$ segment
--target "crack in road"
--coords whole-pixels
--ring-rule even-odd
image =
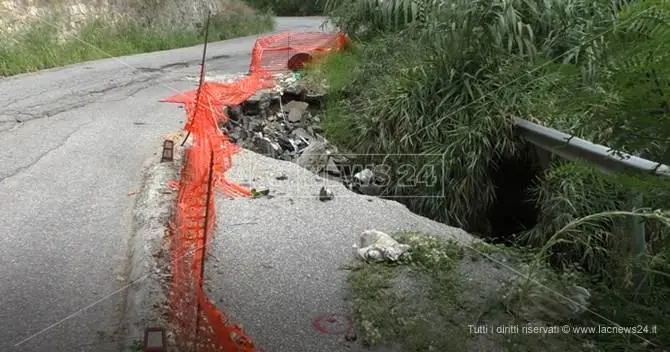
[[[137,67],[133,69],[142,73],[149,72],[159,72],[164,73],[168,69],[174,67],[186,68],[193,64],[199,62],[197,61],[190,61],[186,62],[180,62],[163,65],[156,68],[154,67]]]
[[[62,96],[54,100],[66,102],[55,108],[47,109],[43,111],[33,112],[31,110],[44,106],[45,103],[25,107],[18,109],[10,109],[11,106],[19,104],[24,101],[30,101],[44,94],[44,92],[29,95],[9,101],[5,106],[7,110],[1,115],[6,116],[20,115],[29,117],[25,119],[12,117],[13,122],[20,124],[28,121],[51,117],[65,112],[84,107],[92,103],[96,102],[96,98],[112,91],[125,88],[135,84],[141,84],[158,79],[162,76],[177,71],[169,69],[176,68],[187,68],[194,64],[199,64],[201,60],[191,60],[166,64],[158,67],[136,67],[132,69],[136,72],[130,80],[121,84],[113,84],[96,89]],[[211,56],[208,60],[228,59],[234,56],[224,54]],[[120,101],[132,96],[147,87],[145,85],[122,99],[116,99],[111,101]],[[6,132],[18,126],[14,125],[0,127],[0,133]],[[57,85],[61,88],[66,86],[69,82],[63,82]],[[142,73],[144,77],[138,78],[136,73]],[[8,123],[5,121],[0,121],[0,123]]]
[[[144,90],[152,87],[154,85],[142,85],[142,86],[132,90],[126,96],[116,99],[108,99],[104,101],[106,102],[121,102],[131,98],[134,98],[136,94]]]
[[[148,76],[143,79],[132,79],[122,84],[112,85],[94,90],[83,92],[76,94],[72,94],[61,97],[57,100],[65,100],[66,103],[56,107],[37,113],[29,111],[44,104],[30,106],[20,110],[22,111],[12,110],[3,113],[4,116],[21,115],[30,117],[26,119],[14,119],[17,123],[22,123],[39,119],[47,118],[69,111],[81,108],[96,102],[98,97],[107,93],[137,84],[141,84],[158,79],[161,74]],[[137,93],[139,91],[133,91],[129,96]],[[68,104],[67,101],[80,100]],[[143,85],[139,90],[147,88]],[[0,131],[4,133],[7,129]]]
[[[59,143],[54,147],[44,152],[37,157],[34,161],[27,165],[20,167],[16,169],[11,173],[5,176],[0,178],[0,184],[6,180],[16,176],[25,171],[29,169],[41,161],[45,157],[64,146],[68,142],[72,136],[78,132],[83,128],[91,124],[96,121],[93,120],[80,125],[70,133]]]
[[[186,68],[192,65],[201,63],[201,60],[191,60],[187,61],[183,61],[162,65],[158,67],[137,67],[133,69],[142,72],[170,72],[169,69],[177,67],[180,68]],[[219,55],[215,55],[207,58],[208,61],[222,59],[228,59],[232,57],[231,55],[223,54]]]

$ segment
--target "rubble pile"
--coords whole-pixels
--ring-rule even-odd
[[[240,106],[227,107],[229,122],[221,127],[233,142],[246,149],[277,159],[294,162],[302,167],[322,176],[341,181],[349,188],[360,193],[378,195],[382,188],[374,185],[384,180],[369,169],[356,170],[351,167],[351,160],[327,141],[323,134],[319,109],[326,96],[326,87],[307,84],[294,73],[277,76],[278,86],[272,89],[260,90]]]

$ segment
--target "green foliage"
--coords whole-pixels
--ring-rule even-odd
[[[539,209],[538,225],[523,235],[520,240],[533,246],[540,247],[547,243],[552,236],[567,224],[575,220],[593,213],[616,209],[624,209],[626,205],[626,191],[621,186],[605,176],[598,170],[586,165],[570,163],[562,163],[551,168],[533,189],[533,196]],[[568,243],[561,243],[562,249],[554,248],[552,258],[554,262],[564,266],[573,263],[584,264],[588,270],[595,271],[597,266],[608,261],[609,253],[608,249],[612,247],[612,237],[618,234],[612,233],[612,221],[608,219],[601,220],[580,228],[580,232],[589,234]]]
[[[335,103],[326,118],[330,136],[357,153],[373,153],[389,155],[385,162],[395,166],[416,162],[416,158],[406,154],[434,155],[422,158],[416,170],[430,164],[437,173],[436,178],[444,181],[422,187],[406,188],[395,184],[388,190],[391,196],[403,196],[412,209],[441,220],[473,230],[487,231],[482,220],[495,198],[495,187],[490,173],[493,167],[502,160],[514,156],[518,148],[512,129],[512,117],[527,116],[533,112],[531,108],[542,104],[550,79],[545,77],[547,70],[537,65],[548,60],[541,55],[547,48],[539,47],[531,25],[522,19],[539,17],[525,1],[454,1],[448,9],[434,2],[404,2],[375,3],[360,1],[361,10],[342,14],[348,8],[359,9],[348,3],[334,10],[336,24],[355,32],[359,27],[380,34],[360,49],[359,66],[348,70],[357,72],[351,86],[356,87],[347,93],[352,99]],[[374,11],[380,6],[392,6],[384,11]],[[332,76],[344,74],[336,69]],[[361,20],[370,16],[370,21]],[[422,197],[405,198],[411,195]]]
[[[252,7],[265,11],[271,11],[278,16],[306,16],[323,15],[324,11],[324,5],[326,0],[244,0]]]
[[[486,232],[485,217],[496,197],[492,171],[495,165],[519,152],[519,142],[513,135],[511,117],[534,119],[566,132],[606,144],[615,139],[621,141],[614,146],[630,152],[658,157],[667,152],[667,144],[646,144],[642,147],[624,141],[631,138],[620,132],[641,125],[658,135],[670,136],[647,119],[631,116],[630,112],[642,105],[649,107],[664,103],[661,98],[642,100],[658,87],[652,84],[634,86],[625,78],[640,76],[650,68],[632,65],[632,53],[643,50],[627,41],[633,40],[645,49],[658,48],[661,59],[665,59],[665,15],[652,0],[626,7],[621,20],[609,1],[454,1],[447,7],[442,3],[428,0],[414,1],[333,0],[327,6],[337,24],[363,38],[354,58],[333,58],[325,64],[330,80],[344,77],[352,83],[347,87],[336,84],[325,122],[328,136],[342,146],[356,153],[371,153],[388,155],[383,162],[393,165],[414,164],[417,171],[426,165],[439,165],[436,177],[443,182],[409,189],[392,183],[387,195],[402,196],[413,210],[470,230]],[[547,173],[542,192],[535,192],[539,208],[545,210],[536,228],[526,238],[537,244],[573,218],[600,211],[619,209],[622,191],[614,191],[612,184],[601,190],[593,184],[602,174],[578,172],[578,165],[559,166]],[[664,186],[655,180],[656,193],[648,199],[653,201]],[[659,64],[655,69],[659,71],[670,66]],[[641,89],[644,95],[633,95],[635,89]],[[581,259],[586,248],[575,253]],[[420,154],[421,158],[399,154]],[[637,183],[628,177],[630,187]]]
[[[636,2],[623,10],[614,31],[608,32],[595,61],[589,63],[589,69],[562,76],[553,89],[554,95],[563,97],[544,116],[543,121],[552,127],[631,153],[661,162],[668,163],[670,130],[666,121],[670,116],[667,109],[668,84],[659,79],[670,74],[668,55],[670,32],[670,7],[666,1],[645,0]],[[541,213],[537,226],[522,237],[528,244],[541,245],[556,231],[574,219],[598,212],[632,209],[633,205],[628,201],[632,195],[643,195],[644,202],[637,207],[666,208],[669,200],[670,188],[667,180],[645,175],[605,175],[582,165],[560,164],[552,167],[535,187],[535,198]],[[668,248],[668,228],[647,222],[647,243],[650,252],[645,264],[625,263],[626,247],[631,238],[626,224],[603,218],[596,226],[579,228],[579,241],[569,241],[554,248],[552,259],[561,264],[577,262],[591,272],[618,280],[629,264],[648,266],[651,261],[658,262],[658,258],[665,258]],[[579,62],[574,66],[581,67]]]
[[[661,328],[665,323],[670,312],[670,307],[665,303],[670,296],[670,269],[667,231],[670,227],[670,215],[668,211],[641,209],[633,211],[605,211],[591,214],[571,221],[557,231],[543,243],[529,271],[529,279],[523,284],[527,287],[533,285],[531,280],[547,272],[543,267],[544,260],[558,251],[564,254],[580,245],[586,248],[592,248],[598,245],[584,245],[586,241],[591,241],[594,237],[589,235],[612,227],[602,225],[617,221],[645,220],[649,225],[660,225],[666,232],[664,245],[639,257],[627,250],[617,252],[605,247],[603,252],[609,254],[612,260],[602,260],[596,264],[608,265],[602,269],[600,276],[585,277],[578,264],[564,263],[562,276],[568,275],[573,276],[573,280],[591,290],[592,309],[585,315],[573,322],[577,325],[590,326],[601,324],[605,321],[609,326],[613,322],[622,326],[641,327],[642,331],[635,335],[627,334],[594,335],[597,345],[607,350],[646,351],[652,346],[666,346],[670,341],[670,333]]]
[[[64,36],[52,27],[51,23],[62,23],[61,17],[55,17],[47,21],[36,21],[21,31],[3,36],[0,40],[0,76],[6,76],[85,61],[175,48],[199,44],[203,41],[203,31],[195,28],[187,28],[163,25],[150,25],[130,19],[121,19],[115,22],[104,19],[91,20],[79,28],[77,32]],[[274,27],[273,17],[264,14],[250,16],[234,13],[212,15],[210,26],[210,40],[222,40],[266,31]]]

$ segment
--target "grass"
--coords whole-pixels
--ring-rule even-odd
[[[443,244],[426,237],[423,245],[417,246],[411,254],[411,266],[400,266],[383,263],[358,265],[352,268],[349,278],[349,282],[352,288],[354,313],[365,345],[374,346],[382,344],[389,345],[404,351],[460,351],[465,350],[467,340],[454,339],[454,336],[463,336],[462,326],[450,326],[441,313],[450,308],[458,290],[459,276],[455,266],[462,253],[455,247]],[[413,286],[418,283],[426,290],[420,295]],[[405,239],[415,238],[408,234]],[[409,243],[416,244],[412,239]]]
[[[651,351],[670,342],[670,332],[663,328],[668,307],[653,310],[633,303],[613,290],[589,281],[574,271],[559,274],[548,267],[535,266],[542,253],[526,249],[481,244],[465,249],[438,237],[408,232],[393,235],[399,242],[411,245],[409,260],[399,264],[381,263],[358,263],[352,266],[348,279],[353,299],[353,308],[357,329],[363,344],[372,350],[411,351],[445,351],[491,350],[502,351]],[[530,326],[560,327],[564,325],[577,326],[612,326],[611,320],[625,327],[640,325],[642,329],[638,336],[631,334],[524,334],[520,329]],[[558,304],[574,303],[578,296],[570,296],[566,287],[585,286],[590,292],[589,311],[561,313]],[[528,286],[525,278],[520,277],[510,268],[531,276],[538,285]],[[560,300],[551,292],[559,292],[571,300]],[[488,332],[481,330],[480,326],[488,326]]]
[[[21,30],[7,34],[0,38],[0,76],[7,76],[86,61],[197,45],[203,42],[203,30],[195,28],[172,27],[165,25],[148,25],[130,18],[125,18],[114,22],[104,19],[95,19],[85,22],[76,32],[63,38],[61,32],[54,29],[53,23],[62,23],[63,18],[56,16],[46,21],[34,21]],[[274,20],[270,14],[259,14],[251,15],[232,12],[213,15],[210,26],[210,41],[222,40],[265,32],[274,28]]]

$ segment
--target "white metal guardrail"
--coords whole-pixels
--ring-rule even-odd
[[[581,160],[590,162],[606,172],[641,172],[670,178],[670,167],[664,164],[651,161],[628,154],[616,152],[611,148],[593,143],[544,126],[539,125],[523,119],[516,119],[515,124],[518,131],[526,140],[541,149],[571,161]]]
[[[529,142],[542,150],[571,161],[587,161],[593,164],[606,173],[629,172],[645,173],[663,177],[670,177],[670,166],[623,153],[616,152],[611,148],[593,143],[544,126],[539,125],[523,119],[515,119],[515,125],[518,132]],[[631,224],[631,232],[634,252],[641,255],[645,250],[645,233],[644,220],[640,218],[634,218]],[[631,208],[641,204],[642,200],[641,195],[631,195]]]

